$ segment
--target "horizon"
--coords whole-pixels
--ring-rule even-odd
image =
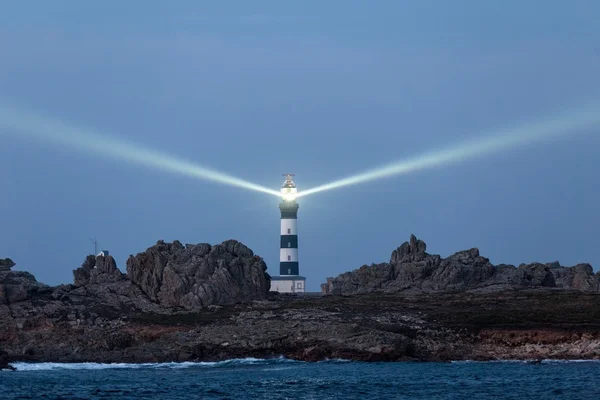
[[[156,1],[81,3],[67,0],[54,3],[10,4],[0,16],[0,43],[4,52],[0,70],[0,104],[28,112],[18,121],[8,121],[0,108],[0,184],[4,190],[0,206],[0,258],[12,258],[16,269],[30,272],[41,282],[51,285],[73,282],[72,274],[93,248],[90,238],[98,238],[98,250],[108,250],[124,273],[127,257],[144,251],[158,241],[219,244],[228,239],[238,240],[264,259],[270,276],[279,275],[279,198],[267,193],[195,178],[185,163],[194,164],[196,177],[216,171],[272,191],[279,191],[282,171],[294,171],[299,193],[351,176],[486,138],[490,133],[529,125],[600,100],[598,26],[594,18],[600,11],[600,3],[547,1],[542,9],[533,1],[509,1],[499,5],[466,0],[451,5],[434,0],[402,5],[388,0],[367,6],[360,2],[284,4],[275,1],[206,5],[184,0],[168,7]],[[588,262],[598,271],[597,239],[600,235],[600,212],[597,205],[600,128],[596,125],[541,140],[458,162],[421,169],[299,197],[298,226],[299,270],[307,279],[307,291],[316,292],[325,279],[373,263],[388,262],[392,252],[413,234],[427,243],[429,253],[445,256],[474,247],[494,265],[557,262],[566,267]],[[13,123],[33,124],[43,116],[98,135],[95,154],[65,138],[60,142],[20,133]],[[166,155],[161,169],[143,156],[143,149]],[[139,149],[138,163],[126,161],[126,149]]]

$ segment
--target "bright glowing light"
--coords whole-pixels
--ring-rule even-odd
[[[281,197],[286,201],[295,201],[298,193],[296,185],[292,179],[293,174],[283,174],[287,177],[281,188],[280,193]]]
[[[189,161],[181,160],[171,156],[130,143],[101,135],[89,129],[84,129],[67,124],[60,121],[13,108],[0,106],[0,129],[0,134],[15,134],[24,135],[57,143],[61,145],[92,152],[100,155],[112,157],[135,164],[173,173],[266,193],[280,197],[280,192],[211,169],[205,168]]]
[[[284,200],[288,201],[292,201],[296,200],[297,196],[296,194],[287,194],[283,195]]]
[[[495,152],[508,149],[517,146],[548,138],[581,133],[582,129],[600,125],[600,105],[596,104],[572,112],[566,113],[537,122],[510,129],[501,130],[492,135],[451,148],[427,153],[402,161],[391,164],[316,187],[299,192],[298,197],[384,178],[408,173],[423,169],[456,163]]]

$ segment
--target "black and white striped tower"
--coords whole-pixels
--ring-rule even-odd
[[[282,200],[279,206],[281,213],[281,234],[280,257],[280,275],[285,276],[299,276],[298,248],[297,213],[299,206],[296,201],[297,189],[295,184],[292,179],[293,174],[285,174],[286,179],[281,189]]]

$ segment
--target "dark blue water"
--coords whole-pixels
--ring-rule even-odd
[[[188,399],[192,398],[217,399],[471,399],[600,399],[600,362],[544,362],[538,365],[516,362],[468,363],[385,363],[329,362],[307,363],[284,360],[261,360],[247,359],[214,363],[153,364],[127,365],[77,364],[16,364],[17,372],[0,372],[0,399]]]

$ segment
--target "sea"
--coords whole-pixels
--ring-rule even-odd
[[[594,361],[488,362],[470,362],[428,363],[408,362],[388,363],[333,360],[318,362],[300,362],[281,358],[268,360],[248,358],[219,362],[135,364],[101,364],[15,363],[16,372],[0,372],[0,399],[9,399],[345,399],[532,399],[600,399],[600,362]]]

